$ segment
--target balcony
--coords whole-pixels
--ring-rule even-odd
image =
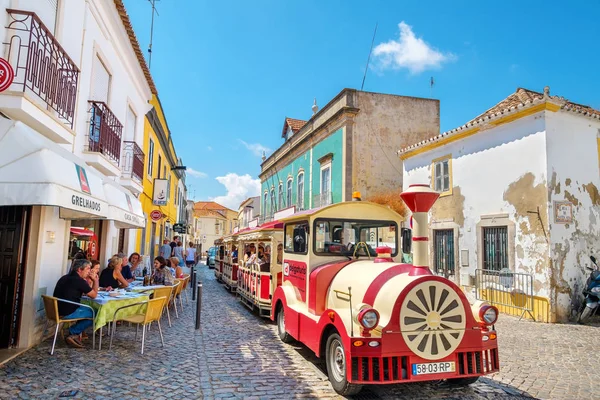
[[[144,162],[145,156],[138,144],[132,141],[124,141],[123,144],[122,170],[121,177],[121,184],[130,190],[135,194],[141,193],[143,189],[143,184]]]
[[[62,144],[72,144],[75,134],[73,127],[76,103],[79,69],[50,31],[33,12],[7,9],[8,17],[7,33],[5,43],[6,56],[15,73],[14,81],[6,91],[0,93],[0,108],[11,118],[21,120],[52,140]]]
[[[319,194],[313,196],[313,208],[315,208],[327,206],[333,204],[332,197],[332,192],[327,192]]]
[[[123,126],[104,102],[89,101],[89,106],[90,122],[87,147],[84,152],[84,159],[90,164],[106,175],[113,176],[119,176],[121,173],[119,166],[121,151],[121,141]]]

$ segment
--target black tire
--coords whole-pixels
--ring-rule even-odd
[[[462,387],[470,385],[477,382],[479,378],[480,377],[466,377],[468,378],[463,378],[447,379],[446,383],[452,386],[458,386]]]
[[[362,389],[362,385],[352,384],[347,381],[346,376],[346,367],[345,352],[341,338],[338,333],[333,333],[328,337],[326,347],[326,360],[328,377],[332,386],[337,393],[343,396],[352,396],[358,394]]]
[[[277,325],[278,335],[283,343],[291,343],[294,341],[293,337],[286,332],[285,327],[285,319],[284,310],[283,306],[279,306],[277,309],[276,321]]]
[[[595,310],[593,310],[585,305],[584,305],[583,309],[580,314],[578,318],[577,322],[581,324],[588,322],[590,318],[594,313]]]

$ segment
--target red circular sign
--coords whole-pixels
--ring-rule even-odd
[[[14,71],[11,65],[4,59],[0,57],[0,92],[4,91],[8,89],[12,83],[14,79]]]
[[[150,216],[153,221],[159,221],[162,217],[162,212],[158,210],[155,210],[150,213]]]

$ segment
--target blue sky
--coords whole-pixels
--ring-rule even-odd
[[[477,1],[432,1],[428,2],[335,0],[273,0],[251,1],[159,0],[157,4],[151,69],[172,133],[177,152],[188,167],[188,185],[195,200],[213,199],[235,209],[246,197],[258,194],[261,149],[266,149],[267,155],[282,144],[281,132],[285,116],[309,120],[314,97],[321,108],[345,87],[360,89],[374,28],[378,22],[374,53],[363,90],[401,95],[438,98],[441,102],[441,132],[455,128],[497,103],[520,87],[541,91],[547,84],[553,94],[600,109],[600,82],[598,78],[600,25],[594,18],[600,13],[600,2],[524,1],[485,2]],[[146,53],[150,37],[151,4],[146,0],[124,0],[142,49]],[[429,77],[434,77],[435,85],[430,92]]]

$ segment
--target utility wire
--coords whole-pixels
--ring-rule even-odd
[[[370,63],[370,59],[372,52],[374,41],[377,29],[378,23],[376,23],[376,25],[373,36],[371,46],[369,53],[368,59],[365,70],[361,86],[361,91],[363,90],[366,77],[368,69],[369,63]]]

